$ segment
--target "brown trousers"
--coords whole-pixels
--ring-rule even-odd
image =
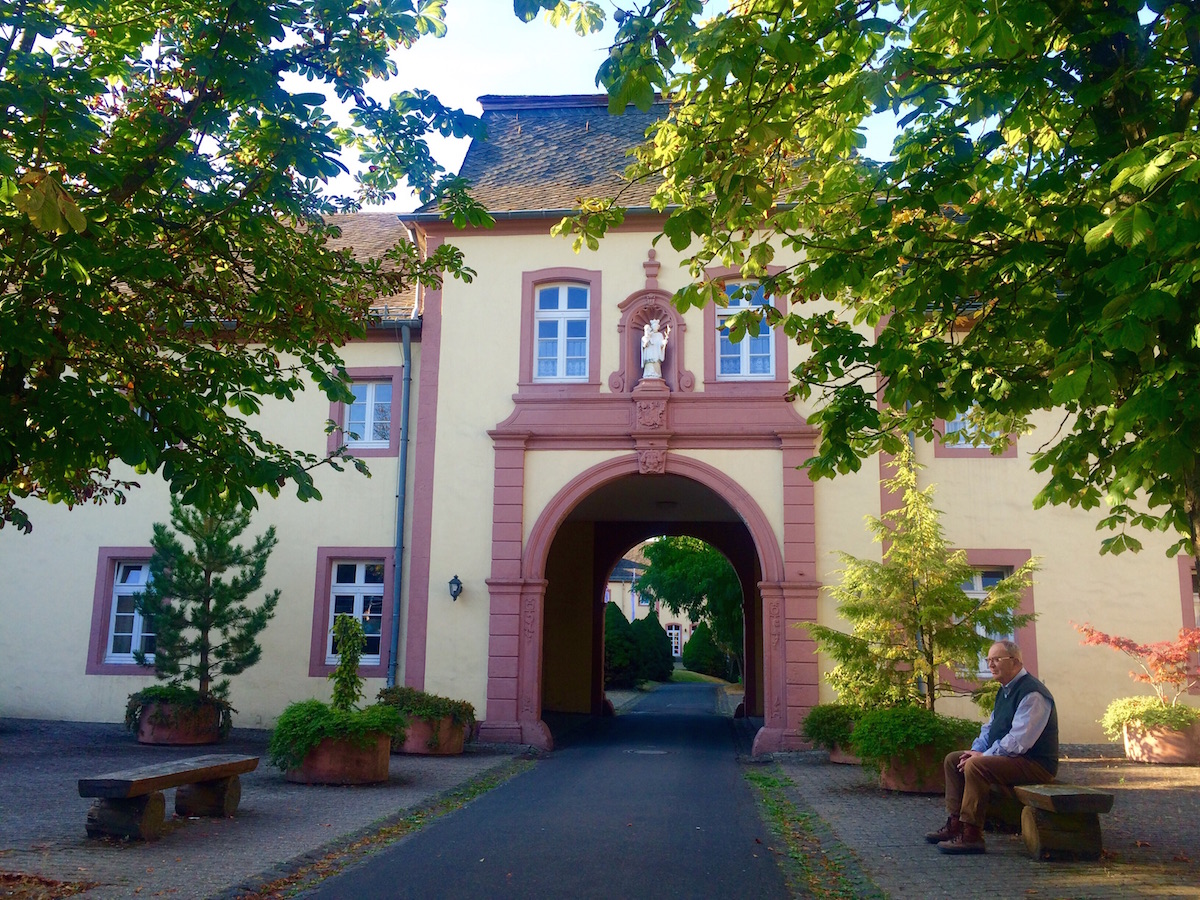
[[[951,815],[958,815],[963,822],[982,828],[985,823],[991,785],[1014,785],[1052,782],[1054,777],[1042,766],[1023,757],[987,756],[974,756],[967,761],[962,772],[957,768],[964,751],[954,751],[944,758],[946,810]]]

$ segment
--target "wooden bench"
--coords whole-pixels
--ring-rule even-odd
[[[1052,783],[1015,786],[1013,790],[1024,806],[1021,816],[1021,834],[1026,847],[1034,859],[1099,859],[1102,853],[1102,840],[1099,815],[1110,811],[1115,800],[1112,793],[1078,785]]]
[[[80,797],[98,798],[88,811],[86,825],[88,837],[113,836],[151,841],[158,839],[162,834],[165,822],[165,800],[162,790],[176,787],[175,810],[179,816],[233,816],[241,797],[240,775],[255,770],[260,757],[225,754],[213,754],[144,766],[78,780]]]

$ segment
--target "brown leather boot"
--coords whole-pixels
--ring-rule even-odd
[[[950,854],[970,854],[985,853],[986,849],[981,830],[978,826],[963,821],[960,833],[952,839],[937,843],[939,851]]]
[[[962,826],[959,816],[955,814],[951,814],[948,818],[944,826],[939,830],[926,833],[925,839],[928,843],[937,844],[944,841],[949,841],[961,834]]]

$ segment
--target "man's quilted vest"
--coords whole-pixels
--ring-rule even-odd
[[[1052,775],[1057,774],[1059,751],[1059,734],[1055,702],[1049,690],[1032,675],[1028,673],[1014,683],[1010,683],[1007,697],[1003,688],[998,692],[989,738],[994,742],[1006,736],[1012,728],[1013,718],[1022,699],[1030,693],[1039,693],[1050,702],[1050,715],[1044,730],[1024,757],[1044,767]]]

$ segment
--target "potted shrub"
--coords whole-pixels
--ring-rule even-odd
[[[154,525],[149,583],[135,601],[138,610],[152,626],[155,635],[151,658],[145,645],[132,653],[137,664],[154,668],[155,676],[169,683],[148,687],[129,696],[125,722],[143,744],[203,744],[216,742],[230,733],[232,708],[228,700],[229,678],[257,663],[262,652],[256,638],[272,618],[281,592],[272,590],[256,608],[247,607],[246,600],[262,587],[268,558],[277,540],[271,527],[247,549],[234,543],[249,524],[250,514],[227,496],[204,509],[186,507],[173,498],[171,509],[172,530],[162,523]],[[178,534],[190,540],[191,549],[185,549]]]
[[[880,772],[880,786],[891,790],[919,793],[943,793],[945,789],[943,758],[950,752],[968,745],[979,732],[979,724],[969,720],[941,715],[921,706],[902,706],[866,711],[856,723],[851,736],[851,747],[861,758],[865,767]]]
[[[380,690],[377,696],[378,702],[396,708],[407,723],[406,727],[398,729],[392,740],[392,753],[451,755],[460,754],[475,724],[475,712],[472,704],[466,701],[452,699],[424,692],[410,687],[395,686]]]
[[[831,763],[860,765],[861,759],[850,751],[852,733],[857,721],[865,712],[862,708],[840,703],[814,705],[802,724],[802,737],[814,745],[829,751]]]
[[[1200,668],[1193,662],[1200,649],[1200,628],[1182,628],[1176,640],[1139,644],[1128,638],[1108,635],[1087,624],[1074,626],[1084,635],[1084,644],[1107,646],[1125,653],[1137,661],[1141,671],[1129,673],[1135,681],[1148,684],[1154,689],[1154,695],[1119,698],[1109,705],[1101,721],[1105,734],[1110,740],[1123,742],[1127,758],[1140,762],[1200,765],[1200,710],[1180,702],[1181,695],[1200,681]]]
[[[359,620],[351,615],[338,615],[334,623],[334,645],[339,655],[338,665],[330,677],[334,686],[330,703],[312,699],[289,704],[280,715],[268,745],[269,761],[282,770],[287,781],[311,784],[366,784],[383,782],[388,779],[392,735],[403,734],[404,719],[395,707],[376,703],[363,709],[356,706],[362,696],[363,680],[357,670],[366,638]]]

